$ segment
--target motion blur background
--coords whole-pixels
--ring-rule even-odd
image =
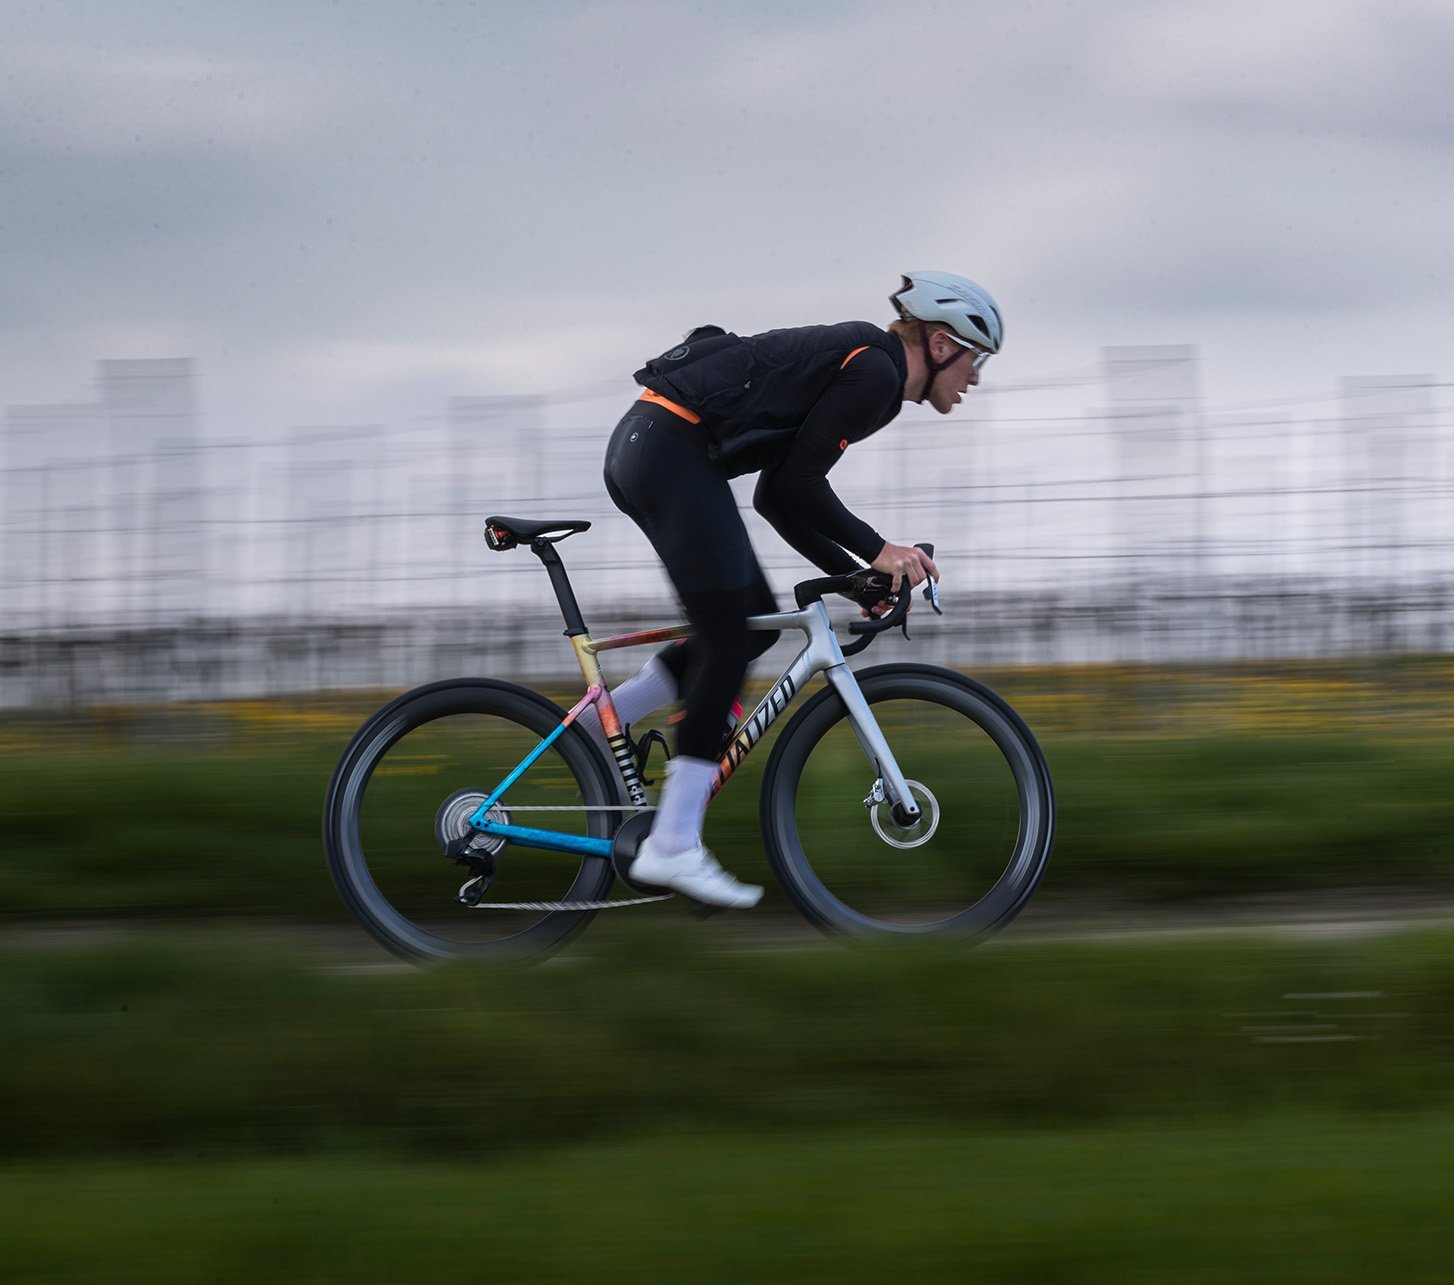
[[[502,1279],[882,1279],[891,1272],[1045,1280],[1446,1278],[1450,1252],[1450,871],[1454,706],[1454,243],[1454,14],[1443,0],[1098,0],[1096,4],[830,3],[187,3],[10,0],[0,10],[0,640],[0,1076],[0,1192],[17,1217],[4,1250],[17,1279],[477,1279],[484,1247]],[[641,361],[703,322],[739,331],[858,318],[884,323],[900,272],[930,267],[972,275],[1002,302],[1008,343],[951,417],[912,407],[834,469],[839,495],[893,540],[936,543],[946,611],[871,654],[951,665],[990,681],[1036,729],[1057,780],[1061,826],[1051,872],[1027,915],[980,951],[920,942],[857,955],[817,944],[773,890],[757,916],[680,931],[673,913],[605,923],[535,974],[396,974],[346,918],[323,870],[317,815],[332,761],[365,713],[409,684],[466,673],[522,679],[564,696],[571,664],[544,575],[529,553],[488,554],[480,534],[487,513],[591,519],[562,549],[593,630],[662,622],[673,603],[643,538],[604,498],[600,455]],[[752,792],[763,751],[713,809],[708,838],[737,874],[766,879]],[[748,509],[749,526],[780,598],[810,572]]]
[[[576,394],[461,395],[404,423],[287,429],[254,440],[214,441],[206,430],[203,372],[188,358],[101,360],[92,403],[9,406],[3,442],[5,635],[0,643],[0,703],[11,705],[213,699],[402,685],[467,672],[562,676],[574,666],[545,577],[532,557],[489,557],[480,534],[486,514],[587,518],[597,525],[562,551],[594,628],[672,619],[671,593],[643,536],[609,504],[599,480],[602,446],[631,391],[625,380]],[[1223,661],[1447,651],[1454,640],[1454,446],[1442,386],[1428,376],[1345,376],[1324,395],[1226,409],[1207,403],[1194,346],[1109,347],[1072,380],[1088,407],[1063,417],[1016,413],[1045,383],[997,385],[995,367],[963,413],[945,420],[911,406],[891,428],[848,453],[832,476],[839,493],[895,539],[935,542],[949,615],[921,631],[914,654],[952,665]],[[751,477],[736,484],[771,578],[786,603],[792,582],[816,574],[750,512]]]

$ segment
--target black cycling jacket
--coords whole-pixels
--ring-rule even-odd
[[[874,560],[886,541],[841,504],[825,476],[850,443],[862,440],[890,422],[900,411],[907,370],[901,341],[869,322],[847,322],[832,325],[789,328],[743,337],[704,327],[636,373],[637,383],[697,415],[713,443],[712,452],[732,476],[762,471],[753,503],[790,545],[829,574],[848,572],[857,565],[842,552],[845,548],[866,562]]]

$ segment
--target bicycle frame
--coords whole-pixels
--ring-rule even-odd
[[[823,672],[846,706],[850,723],[890,801],[916,816],[919,809],[841,649],[824,604],[820,599],[801,609],[749,618],[748,628],[760,631],[798,630],[806,636],[804,647],[740,726],[719,763],[711,794],[717,793],[817,672]],[[613,840],[530,828],[490,820],[488,815],[509,790],[589,706],[595,704],[619,775],[632,804],[639,810],[650,806],[632,751],[597,660],[598,653],[684,638],[691,632],[680,626],[596,639],[582,632],[571,637],[588,690],[563,719],[484,800],[468,820],[473,828],[520,846],[610,858]]]

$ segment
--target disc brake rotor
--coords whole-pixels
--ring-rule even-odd
[[[892,805],[886,800],[872,807],[869,814],[873,829],[880,839],[891,846],[902,849],[914,848],[927,842],[937,830],[940,817],[940,809],[935,796],[926,786],[916,780],[905,780],[911,795],[920,808],[920,820],[911,827],[903,827],[894,820]]]

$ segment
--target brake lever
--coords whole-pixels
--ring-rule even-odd
[[[842,649],[845,656],[855,654],[868,646],[872,636],[883,630],[897,626],[902,629],[905,639],[911,640],[908,628],[908,618],[913,592],[905,577],[900,589],[889,598],[895,605],[883,615],[888,616],[898,615],[897,621],[874,624],[877,619],[871,615],[868,621],[852,623],[849,627],[849,633],[861,636],[859,641]],[[924,589],[924,597],[938,616],[944,614],[938,603],[937,583],[929,577]],[[915,546],[932,560],[934,546],[928,543],[922,543]],[[865,580],[871,579],[871,573],[865,568],[854,575]]]
[[[938,582],[929,576],[926,581],[923,593],[924,600],[929,603],[935,614],[942,616],[943,612],[939,604]],[[931,543],[922,543],[915,546],[922,551],[932,560],[935,546]],[[907,614],[903,622],[905,638],[909,637],[907,630]]]

